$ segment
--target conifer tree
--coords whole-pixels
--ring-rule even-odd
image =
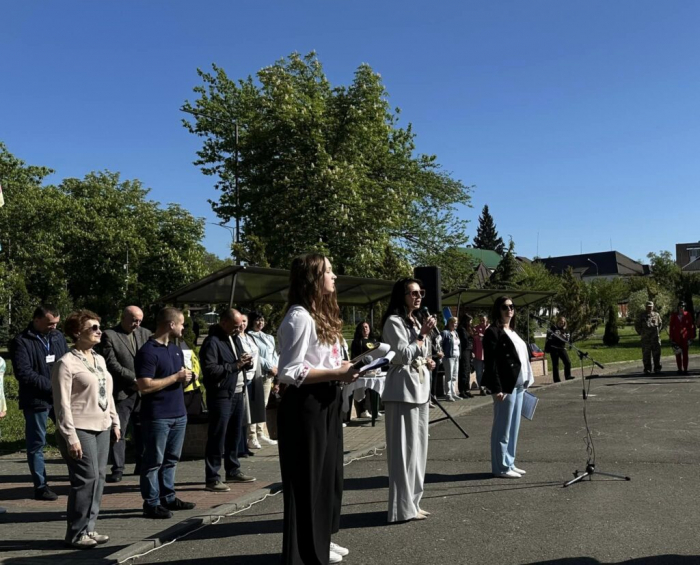
[[[498,265],[491,277],[488,286],[491,288],[500,288],[504,289],[516,287],[517,281],[522,270],[515,256],[514,242],[511,240],[507,251]]]
[[[494,220],[489,211],[488,205],[485,205],[479,218],[479,224],[477,228],[477,233],[474,239],[474,247],[480,249],[493,250],[503,256],[505,251],[504,243],[502,239],[498,234]]]

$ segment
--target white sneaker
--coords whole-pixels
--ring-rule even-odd
[[[515,479],[521,478],[522,475],[513,470],[509,470],[504,473],[498,473],[494,474],[494,477],[500,478],[504,478]]]
[[[349,554],[349,550],[346,548],[332,542],[330,544],[330,551],[335,553],[341,556],[346,556]]]
[[[371,418],[371,414],[369,411],[365,410],[358,416],[361,418]]]
[[[249,439],[247,443],[248,448],[251,449],[261,449],[262,447],[259,442],[255,439]]]
[[[450,402],[455,402],[455,398],[451,396],[447,396],[445,399],[445,401]]]
[[[268,444],[269,445],[276,445],[279,443],[275,440],[272,440],[272,439],[266,436],[261,435],[258,439]]]
[[[341,555],[338,554],[333,551],[330,551],[329,560],[329,564],[333,564],[342,562],[343,559]]]
[[[519,468],[513,465],[512,470],[521,475],[525,475],[526,473],[526,471]]]

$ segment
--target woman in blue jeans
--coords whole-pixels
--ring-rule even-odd
[[[497,299],[493,307],[491,317],[493,323],[485,332],[483,340],[484,358],[485,365],[482,384],[491,391],[494,404],[494,415],[491,439],[491,449],[492,471],[495,477],[518,479],[526,472],[515,466],[516,452],[524,390],[534,383],[527,345],[515,331],[515,307],[511,298],[506,295]]]

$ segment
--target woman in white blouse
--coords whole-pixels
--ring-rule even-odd
[[[342,495],[343,473],[343,447],[340,382],[350,383],[357,379],[358,373],[351,363],[342,360],[340,341],[342,334],[342,322],[335,292],[335,277],[328,259],[319,254],[308,254],[294,259],[291,267],[288,309],[277,333],[280,350],[278,378],[280,382],[287,385],[278,410],[278,439],[284,501],[283,552],[282,563],[286,565],[317,565],[340,562],[348,550],[331,542],[331,534],[338,532]]]
[[[521,417],[524,390],[534,383],[528,347],[515,331],[515,307],[511,298],[504,295],[495,301],[490,318],[495,322],[484,332],[483,344],[485,368],[481,384],[491,391],[494,404],[494,415],[491,439],[491,449],[492,471],[494,477],[516,479],[525,474],[524,470],[515,466],[516,451]]]
[[[266,408],[273,386],[273,382],[277,375],[279,358],[275,345],[275,337],[262,331],[265,326],[265,319],[263,314],[257,311],[253,311],[248,315],[249,321],[247,333],[253,340],[257,346],[259,351],[258,361],[259,361],[263,379],[264,403]],[[254,436],[257,441],[261,441],[270,445],[276,445],[277,441],[270,439],[266,423],[260,423],[250,427],[251,431],[248,437]]]
[[[427,458],[431,372],[435,367],[435,362],[430,358],[431,344],[430,335],[436,322],[434,317],[423,318],[419,308],[425,293],[418,279],[401,279],[394,285],[388,307],[382,321],[382,340],[390,345],[395,355],[387,375],[385,388],[382,397],[385,408],[385,425],[389,482],[388,521],[393,522],[424,519],[430,514],[420,508]]]

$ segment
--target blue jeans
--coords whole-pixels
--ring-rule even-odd
[[[494,415],[491,439],[491,450],[492,472],[496,474],[502,474],[513,468],[515,462],[516,450],[521,417],[524,388],[521,386],[514,389],[512,393],[506,395],[504,400],[500,401],[493,397],[494,403]]]
[[[25,433],[28,464],[34,485],[35,490],[39,490],[47,488],[47,481],[43,451],[46,444],[46,428],[49,415],[49,411],[37,411],[30,409],[24,409],[25,427]],[[53,421],[53,413],[51,417]]]
[[[164,503],[171,503],[176,499],[175,488],[175,476],[176,466],[180,457],[184,441],[187,422],[187,416],[176,418],[150,420],[146,419],[142,421],[143,445],[144,449],[141,465],[140,488],[145,505],[154,507]]]

